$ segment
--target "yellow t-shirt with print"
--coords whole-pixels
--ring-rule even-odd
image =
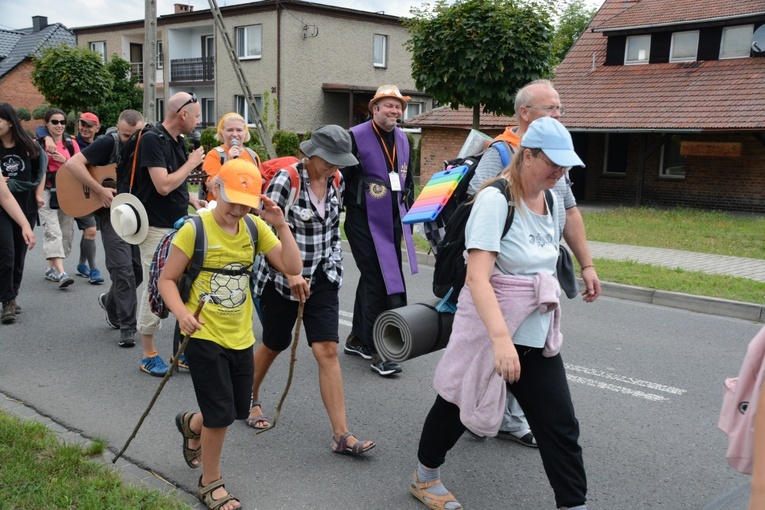
[[[255,340],[252,328],[253,304],[250,289],[250,276],[246,274],[234,276],[217,273],[203,269],[191,286],[190,298],[186,306],[190,311],[195,312],[201,293],[215,294],[221,304],[206,303],[200,316],[204,323],[201,330],[194,333],[194,338],[209,340],[229,349],[238,350],[246,349],[254,344]],[[222,230],[211,212],[202,212],[201,217],[207,240],[207,247],[203,264],[204,268],[235,270],[250,266],[254,258],[252,243],[244,219],[239,220],[239,229],[237,235],[232,235]],[[258,233],[257,251],[266,254],[279,243],[279,239],[265,222],[255,215],[251,215],[255,221]],[[175,235],[172,242],[190,258],[193,252],[195,239],[195,229],[193,223],[187,222]]]

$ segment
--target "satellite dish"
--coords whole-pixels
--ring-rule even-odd
[[[760,54],[765,52],[765,25],[762,25],[753,33],[751,47],[753,52]]]

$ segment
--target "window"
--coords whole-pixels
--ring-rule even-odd
[[[104,41],[89,42],[89,48],[90,50],[100,54],[102,58],[102,62],[106,63],[106,42]]]
[[[651,35],[645,35],[643,36],[632,36],[627,38],[625,54],[625,64],[645,64],[649,62]]]
[[[240,59],[253,58],[261,58],[262,54],[262,25],[259,24],[236,28],[237,54]]]
[[[215,107],[215,103],[214,99],[201,98],[202,124],[206,126],[216,126]]]
[[[157,40],[157,45],[156,68],[159,69],[163,69],[163,45],[161,40]]]
[[[603,174],[626,175],[628,164],[629,135],[621,133],[606,133],[606,150],[604,158],[604,163]]]
[[[661,153],[661,160],[660,177],[669,178],[681,179],[685,177],[685,158],[680,155],[680,147],[681,137],[678,135],[674,135],[662,146]]]
[[[387,68],[387,36],[385,35],[375,34],[373,41],[373,63],[374,67]]]
[[[245,97],[240,95],[235,95],[235,111],[239,114],[244,118],[245,118],[248,125],[255,124],[247,102],[245,101]],[[262,114],[263,110],[262,97],[259,95],[255,95],[253,98],[260,113]]]
[[[409,102],[406,110],[405,111],[404,120],[409,119],[414,117],[422,113],[423,103],[417,102]]]
[[[697,52],[699,36],[699,31],[689,31],[687,32],[678,32],[672,34],[672,38],[670,56],[670,62],[696,61],[697,57]]]
[[[164,99],[160,98],[157,98],[156,101],[156,113],[155,111],[156,117],[155,122],[161,123],[164,119]]]
[[[722,33],[720,53],[719,58],[723,59],[749,57],[750,53],[750,48],[753,31],[753,25],[743,25],[745,26],[728,27],[724,28]]]

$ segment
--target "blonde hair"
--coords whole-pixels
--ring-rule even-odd
[[[481,186],[472,199],[474,201],[480,192],[492,183],[503,178],[508,180],[508,184],[505,190],[506,195],[511,204],[516,205],[523,195],[525,190],[521,177],[523,169],[523,161],[525,150],[530,150],[533,157],[537,157],[542,150],[535,148],[527,148],[520,145],[515,152],[511,161],[500,173],[497,177],[488,180]],[[519,212],[523,213],[522,208]]]
[[[218,124],[216,134],[214,138],[218,141],[223,142],[223,138],[221,134],[224,129],[225,129],[225,125],[228,121],[233,120],[242,122],[244,124],[245,132],[246,133],[243,142],[244,144],[250,140],[251,136],[245,120],[242,116],[235,112],[231,112],[224,115],[220,120]]]

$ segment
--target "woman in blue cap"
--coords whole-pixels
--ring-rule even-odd
[[[466,283],[460,294],[450,342],[436,369],[434,387],[439,394],[424,424],[418,450],[418,464],[409,487],[411,493],[429,508],[455,510],[463,508],[440,481],[440,468],[446,455],[466,429],[480,436],[496,436],[502,419],[507,385],[512,385],[512,391],[525,413],[538,444],[546,474],[554,491],[557,507],[572,510],[585,510],[586,481],[581,448],[578,443],[579,431],[559,349],[561,344],[559,296],[560,288],[554,276],[558,255],[557,202],[550,190],[569,167],[584,164],[574,151],[571,136],[557,120],[545,116],[532,122],[511,162],[498,178],[507,180],[505,192],[487,182],[478,193],[464,232],[468,254]],[[506,235],[501,235],[511,202],[516,209],[511,227]]]

